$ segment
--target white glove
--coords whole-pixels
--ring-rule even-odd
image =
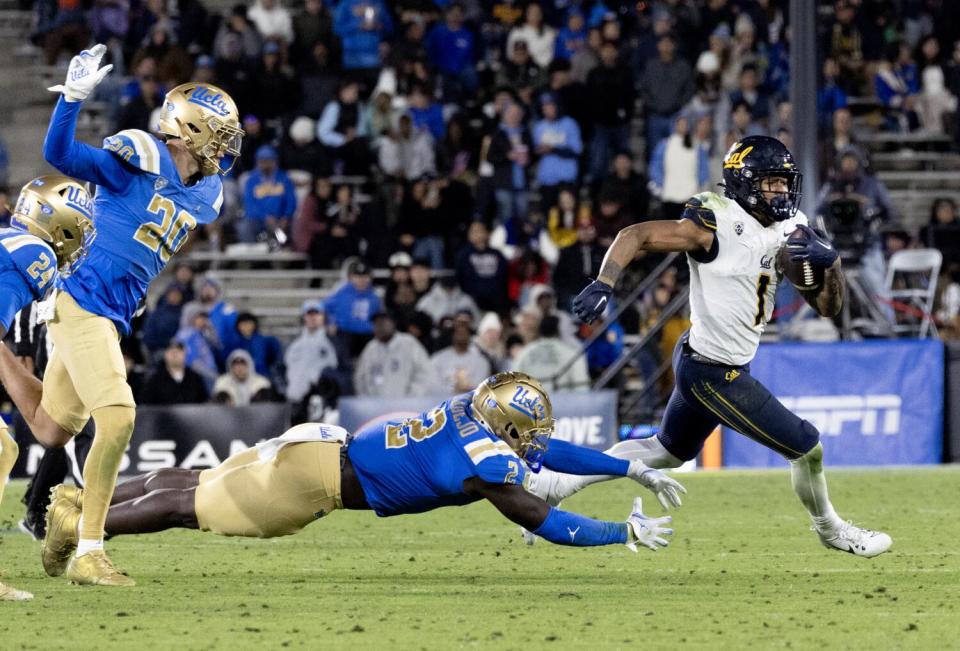
[[[670,505],[679,508],[682,504],[680,494],[688,492],[681,484],[660,471],[649,467],[639,460],[632,460],[630,464],[627,475],[655,494],[664,510],[669,510]]]
[[[659,546],[666,547],[670,542],[663,537],[673,534],[673,529],[662,526],[669,524],[673,519],[669,516],[657,518],[649,518],[642,513],[642,499],[638,496],[634,501],[632,512],[627,520],[628,530],[628,539],[625,546],[632,551],[637,552],[638,545],[642,545],[656,552]]]
[[[50,87],[46,90],[62,93],[65,99],[70,102],[84,101],[92,92],[95,88],[113,68],[112,64],[99,68],[101,60],[107,49],[104,44],[97,44],[89,50],[85,50],[73,57],[70,63],[64,84]]]

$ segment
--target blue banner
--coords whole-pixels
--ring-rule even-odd
[[[555,392],[550,395],[557,421],[554,437],[566,441],[604,451],[617,441],[617,393],[611,390],[592,392]],[[355,397],[342,398],[339,402],[339,424],[349,431],[355,432],[370,424],[380,421],[411,417],[429,409],[450,397],[443,395],[425,397],[390,399]]]
[[[820,431],[827,465],[887,465],[940,463],[943,449],[944,350],[942,341],[886,340],[865,342],[813,343],[790,343],[761,345],[750,372],[792,411],[811,423]],[[725,466],[786,466],[786,462],[777,454],[737,433],[724,429],[723,462]]]

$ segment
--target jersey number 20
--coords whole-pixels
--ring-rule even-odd
[[[178,213],[175,204],[169,199],[155,193],[147,209],[152,214],[162,216],[161,223],[147,222],[140,226],[134,235],[134,239],[151,250],[158,253],[162,262],[166,263],[182,246],[186,241],[189,231],[196,227],[196,219],[186,211],[182,210]]]

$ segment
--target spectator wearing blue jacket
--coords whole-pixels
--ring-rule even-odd
[[[423,85],[417,83],[412,89],[409,98],[409,105],[408,112],[412,119],[415,128],[429,131],[435,143],[441,142],[445,134],[445,124],[442,109],[439,104],[435,103]]]
[[[370,71],[372,75],[381,65],[380,44],[391,35],[393,28],[392,20],[389,12],[382,0],[341,0],[334,15],[334,31],[341,40],[342,46],[342,64],[345,69],[353,71]]]
[[[463,6],[458,1],[449,5],[446,11],[444,24],[439,23],[429,32],[425,41],[426,52],[440,73],[444,102],[455,103],[474,94],[478,85],[478,79],[475,67],[477,56],[473,33],[463,26],[465,17]]]
[[[823,80],[817,89],[817,109],[818,125],[822,132],[828,132],[832,124],[833,114],[839,109],[847,108],[848,102],[848,95],[838,83],[840,68],[836,60],[831,57],[824,60],[823,71]]]
[[[915,109],[920,89],[917,65],[913,62],[909,46],[905,43],[890,45],[887,58],[880,62],[875,78],[876,97],[889,111],[887,118],[887,127],[892,130],[916,130],[919,126],[919,119]]]
[[[263,145],[256,151],[256,169],[252,171],[246,180],[244,188],[244,209],[245,219],[240,223],[239,232],[240,239],[245,242],[255,242],[261,233],[272,234],[279,230],[286,233],[296,208],[296,200],[294,184],[285,171],[279,169],[277,149],[269,145]],[[277,238],[285,241],[285,236]]]
[[[552,93],[544,93],[540,99],[543,118],[535,123],[533,130],[533,142],[536,153],[540,156],[536,174],[537,180],[540,186],[541,207],[545,212],[555,205],[561,186],[576,184],[579,174],[579,165],[578,161],[583,149],[580,130],[576,121],[570,117],[561,115],[557,99]]]
[[[337,337],[348,347],[351,356],[356,357],[361,353],[366,343],[372,338],[373,330],[372,316],[381,310],[381,300],[372,287],[371,270],[365,262],[357,260],[351,263],[347,271],[347,281],[339,286],[325,301],[326,313],[337,330]]]
[[[170,340],[177,333],[183,307],[183,295],[179,287],[174,283],[166,288],[153,311],[148,314],[145,320],[143,335],[143,343],[152,355],[162,352],[167,346]]]
[[[559,31],[555,43],[555,59],[569,60],[578,52],[587,47],[587,35],[584,15],[578,7],[573,7],[567,12],[565,25]]]
[[[218,336],[209,318],[208,312],[201,304],[194,302],[185,306],[182,312],[181,325],[174,338],[184,346],[185,358],[185,365],[200,375],[203,379],[208,392],[212,390],[213,385],[220,373],[217,360],[221,350]]]
[[[260,334],[259,329],[259,320],[254,314],[243,312],[237,315],[236,328],[237,336],[228,355],[237,349],[241,349],[249,353],[253,360],[256,372],[274,381],[277,375],[274,371],[277,364],[283,357],[282,345],[276,337]]]

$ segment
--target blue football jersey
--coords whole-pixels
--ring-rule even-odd
[[[56,257],[51,247],[45,242],[33,235],[17,229],[0,229],[0,323],[5,331],[9,329],[13,319],[17,312],[34,301],[42,298],[57,275]]]
[[[218,217],[223,200],[222,182],[218,175],[206,176],[193,185],[183,185],[167,146],[148,133],[137,130],[124,130],[104,140],[104,148],[124,163],[120,167],[124,176],[108,186],[99,183],[94,202],[95,239],[89,244],[86,258],[74,273],[58,281],[57,287],[65,290],[87,311],[111,319],[123,334],[130,333],[129,323],[150,283],[163,269],[197,225],[210,223]],[[96,174],[89,170],[72,170],[75,176],[96,182]]]
[[[478,499],[463,492],[463,481],[474,476],[491,483],[523,484],[527,470],[523,462],[506,443],[487,430],[473,417],[471,405],[472,392],[453,398],[415,418],[382,423],[368,427],[354,437],[348,449],[348,454],[369,504],[379,517],[424,512],[438,507],[468,504]]]

